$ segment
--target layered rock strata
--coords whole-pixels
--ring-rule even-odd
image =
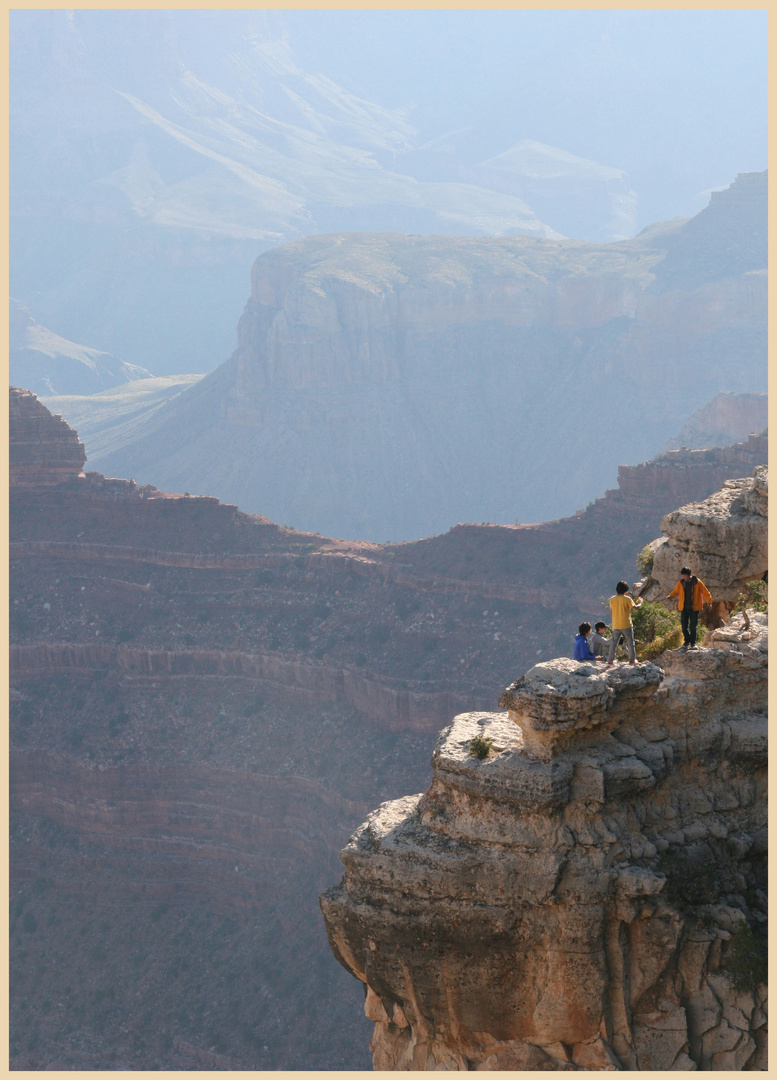
[[[11,486],[56,484],[78,477],[86,460],[85,450],[76,433],[61,417],[53,415],[28,391],[11,387],[9,405],[10,450],[9,475]]]
[[[372,805],[422,787],[436,731],[457,711],[490,708],[494,685],[505,685],[516,669],[566,647],[570,628],[598,609],[582,607],[606,590],[598,542],[632,553],[654,536],[658,517],[680,502],[704,497],[724,480],[765,460],[766,442],[672,458],[681,477],[673,503],[654,478],[672,479],[673,467],[649,463],[630,476],[628,492],[612,492],[579,517],[537,526],[462,526],[434,539],[403,546],[337,541],[284,528],[211,498],[166,494],[148,486],[79,471],[66,455],[79,440],[73,431],[51,447],[67,465],[60,473],[32,470],[40,482],[11,486],[11,575],[11,1056],[15,1068],[186,1068],[192,1063],[221,1068],[362,1068],[368,1061],[366,1027],[348,975],[333,965],[314,898],[335,877],[336,851]],[[25,461],[25,425],[11,423],[12,457]]]

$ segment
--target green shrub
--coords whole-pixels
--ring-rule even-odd
[[[679,647],[682,640],[682,635],[679,612],[675,610],[668,610],[659,603],[644,602],[640,607],[632,609],[632,620],[634,627],[635,647],[638,660],[643,661],[652,660],[668,649]]]
[[[653,568],[654,556],[654,552],[650,545],[646,545],[638,554],[636,558],[637,566],[643,576],[647,576],[651,574]]]
[[[493,740],[489,737],[479,735],[472,739],[469,749],[470,755],[482,760],[488,757],[493,747]]]
[[[738,926],[730,940],[726,954],[720,966],[730,977],[737,988],[754,990],[759,986],[768,982],[768,956],[766,943],[756,936],[747,923],[743,921]]]

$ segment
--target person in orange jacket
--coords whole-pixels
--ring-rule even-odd
[[[705,604],[711,604],[712,596],[702,581],[695,576],[688,567],[683,567],[680,572],[681,577],[672,591],[665,599],[670,600],[678,596],[678,607],[681,617],[681,623],[684,643],[680,651],[697,650],[696,640],[698,617]]]

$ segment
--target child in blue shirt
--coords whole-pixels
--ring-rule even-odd
[[[578,661],[593,661],[600,658],[595,657],[588,644],[587,638],[591,631],[591,624],[588,622],[584,622],[579,625],[579,631],[575,638],[575,644],[573,658]]]

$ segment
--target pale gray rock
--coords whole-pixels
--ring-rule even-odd
[[[732,606],[739,598],[747,582],[761,578],[767,568],[768,508],[768,468],[760,465],[752,477],[727,481],[720,490],[702,502],[689,504],[665,516],[660,523],[666,538],[655,550],[651,585],[645,594],[648,600],[660,600],[671,591],[679,579],[680,568],[686,564],[706,585],[716,602]]]

